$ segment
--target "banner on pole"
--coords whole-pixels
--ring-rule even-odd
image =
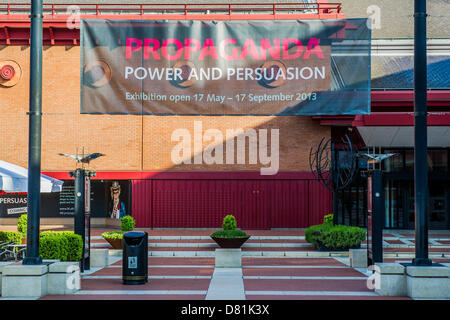
[[[131,21],[96,20],[81,20],[81,113],[106,114],[199,115],[310,115],[365,114],[370,113],[370,32],[365,19],[286,21]]]

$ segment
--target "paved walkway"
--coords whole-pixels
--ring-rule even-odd
[[[324,300],[336,299],[341,300],[353,299],[357,300],[402,299],[410,299],[406,297],[380,297],[366,286],[368,275],[362,272],[349,267],[342,262],[335,258],[243,258],[243,268],[214,268],[214,261],[210,258],[149,257],[149,282],[143,285],[123,285],[122,280],[121,259],[103,269],[82,275],[81,288],[75,295],[57,296],[44,296],[41,300],[92,300],[175,300],[179,299],[194,300],[299,300],[307,299]]]
[[[121,250],[112,250],[107,242],[99,236],[107,229],[92,228],[92,248],[110,248],[110,265],[104,268],[94,268],[82,274],[81,289],[75,295],[57,296],[46,295],[42,300],[93,300],[237,300],[301,300],[305,299],[322,300],[347,300],[410,299],[406,297],[382,297],[366,287],[368,276],[366,269],[353,269],[348,266],[348,252],[319,252],[304,240],[304,230],[244,230],[252,236],[243,247],[242,268],[214,268],[214,251],[217,246],[208,236],[214,230],[153,230],[145,229],[149,234],[148,283],[141,285],[123,285],[122,280],[122,267]],[[384,232],[384,262],[410,261],[414,255],[414,234],[410,230],[402,231],[389,231]],[[450,231],[436,232],[430,230],[430,256],[434,262],[450,263]]]
[[[82,276],[81,290],[74,295],[68,296],[45,296],[42,300],[61,299],[89,299],[174,300],[178,299],[197,300],[300,300],[306,299],[323,300],[349,300],[410,299],[406,297],[382,297],[366,287],[368,275],[366,269],[353,269],[348,266],[348,252],[319,252],[304,240],[304,230],[245,230],[253,236],[243,247],[242,268],[214,268],[214,251],[217,246],[208,236],[213,230],[155,230],[141,229],[149,232],[149,282],[144,285],[123,285],[122,280],[122,262],[119,251],[110,250],[112,262],[110,266],[99,270],[92,270]],[[385,262],[392,262],[401,260],[409,262],[414,253],[414,235],[409,230],[384,232]],[[450,231],[448,232],[430,232],[430,254],[435,262],[450,263]],[[106,229],[92,229],[92,248],[110,248],[100,235]]]

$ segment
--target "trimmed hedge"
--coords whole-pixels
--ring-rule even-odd
[[[316,241],[321,233],[324,229],[330,228],[330,226],[326,225],[314,225],[310,227],[308,227],[305,231],[305,240],[310,243],[315,247],[317,247],[317,241]]]
[[[365,230],[358,227],[354,227],[342,225],[338,225],[323,229],[319,235],[316,241],[318,244],[330,249],[335,250],[347,250],[351,248],[355,248],[360,246],[361,242],[365,240],[366,236]]]
[[[212,234],[211,233],[211,237],[222,238],[244,238],[249,236],[244,232],[240,230],[234,229],[236,230],[221,230],[217,231]]]
[[[24,214],[20,216],[17,223],[17,230],[22,233],[25,238],[27,234],[27,214]]]
[[[135,224],[135,220],[130,216],[126,216],[121,218],[120,217],[121,223],[121,231],[125,232],[134,230]]]
[[[16,244],[21,244],[22,242],[22,233],[17,231],[0,231],[0,242],[13,242]]]
[[[359,247],[362,241],[366,240],[366,232],[363,228],[340,225],[334,225],[330,222],[330,218],[332,222],[332,215],[324,216],[324,223],[321,225],[315,225],[310,227],[305,230],[305,240],[310,243],[319,250],[346,250]]]
[[[68,243],[68,250],[67,261],[77,261],[81,260],[83,251],[83,241],[81,236],[73,233],[71,232],[63,232],[64,237],[67,239]]]
[[[58,259],[61,261],[78,261],[82,259],[83,242],[81,236],[73,233],[72,231],[44,231],[40,233],[40,244],[39,249],[40,253],[40,257],[44,259]]]
[[[57,236],[49,235],[51,236],[41,237],[39,241],[39,251],[41,259],[58,259],[61,261],[67,261],[68,253],[68,239],[62,236]]]

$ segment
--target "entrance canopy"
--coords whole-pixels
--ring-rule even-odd
[[[379,126],[377,127],[358,127],[359,132],[364,141],[367,146],[392,147],[414,147],[414,127],[410,126]],[[427,128],[428,147],[450,147],[450,126],[436,126]]]
[[[28,192],[28,169],[19,166],[0,160],[0,190],[7,192]],[[41,183],[40,192],[60,192],[62,188],[63,181],[58,180],[48,176],[41,174]]]
[[[357,127],[359,133],[364,141],[366,146],[387,147],[414,147],[414,113],[373,113],[370,115],[356,116],[352,124]],[[428,112],[428,118],[427,137],[428,141],[427,143],[428,147],[450,147],[450,112]]]

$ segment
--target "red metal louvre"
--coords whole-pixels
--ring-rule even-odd
[[[220,228],[224,216],[231,213],[236,217],[239,227],[245,229],[297,228],[305,228],[311,225],[322,223],[323,216],[331,212],[331,193],[316,181],[309,179],[243,179],[190,179],[180,177],[173,179],[161,179],[133,180],[132,187],[133,214],[137,227],[172,228]]]
[[[152,219],[152,180],[132,180],[132,216],[134,217],[137,227],[152,227],[151,217]]]
[[[272,182],[270,188],[273,193],[271,197],[270,211],[271,215],[271,228],[303,228],[308,226],[308,180],[278,180]]]
[[[271,224],[270,215],[271,185],[265,180],[241,180],[239,183],[240,202],[241,202],[239,214],[238,226],[247,229],[269,229]]]
[[[325,187],[316,180],[309,180],[309,218],[308,225],[315,225],[323,223],[323,216],[332,213],[332,193]]]
[[[240,202],[238,190],[239,181],[227,180],[153,180],[153,227],[168,227],[197,228],[216,227],[220,229],[223,217],[227,214],[234,214],[239,220],[239,215],[240,211],[238,207]]]

